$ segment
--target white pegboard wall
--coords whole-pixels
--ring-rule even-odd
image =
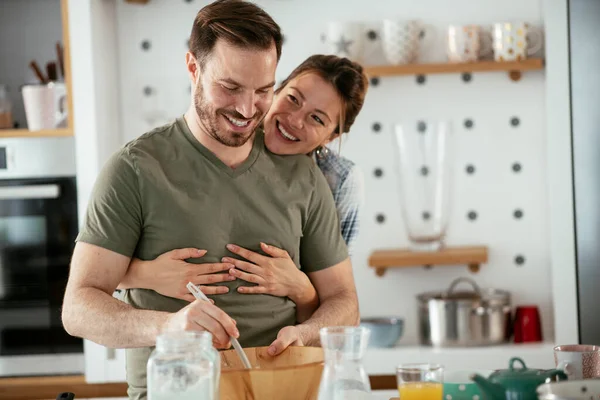
[[[547,224],[544,118],[544,72],[524,72],[520,82],[512,82],[504,72],[476,73],[466,82],[461,74],[427,75],[423,83],[412,77],[383,77],[370,87],[364,107],[349,135],[343,138],[342,154],[357,163],[365,175],[366,200],[361,230],[353,260],[362,316],[397,315],[406,318],[404,344],[417,341],[416,295],[423,291],[445,289],[455,277],[470,275],[482,286],[510,290],[515,304],[530,303],[540,305],[546,339],[552,339],[553,322]],[[392,128],[395,123],[446,118],[453,120],[456,149],[452,209],[447,242],[451,245],[485,244],[490,248],[490,260],[477,275],[468,274],[466,267],[437,267],[429,270],[419,267],[389,271],[380,279],[366,263],[372,249],[402,247],[408,245],[400,210],[392,141]],[[184,61],[187,41],[195,13],[209,1],[153,0],[145,6],[118,3],[120,75],[123,141],[130,140],[166,119],[182,114],[190,103],[189,84]],[[474,5],[471,0],[432,0],[419,2],[388,0],[367,1],[355,0],[263,0],[256,2],[267,10],[281,26],[286,39],[277,75],[278,82],[309,55],[326,51],[321,39],[329,20],[362,20],[370,29],[376,29],[384,17],[415,18],[436,28],[438,38],[421,59],[426,62],[444,60],[444,29],[448,24],[486,23],[522,20],[542,26],[540,2],[531,0],[483,0]],[[366,48],[372,56],[365,64],[381,63],[375,40]],[[148,123],[149,109],[154,121]]]

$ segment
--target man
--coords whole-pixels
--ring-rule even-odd
[[[239,0],[218,0],[200,10],[194,23],[186,63],[194,88],[190,107],[183,117],[168,125],[154,129],[126,145],[111,157],[98,177],[75,249],[63,307],[63,323],[68,332],[109,347],[127,348],[127,376],[130,399],[146,399],[146,363],[158,334],[166,330],[206,330],[212,333],[217,347],[229,348],[229,336],[238,337],[244,347],[272,345],[278,353],[290,345],[319,345],[318,329],[327,325],[357,324],[358,308],[350,262],[340,231],[333,199],[324,178],[310,158],[305,156],[277,156],[265,150],[262,134],[254,132],[271,105],[276,67],[281,53],[281,34],[278,25],[257,5]],[[214,298],[215,304],[199,301],[189,303],[144,289],[128,290],[122,302],[112,297],[133,256],[150,260],[173,248],[194,247],[206,250],[190,257],[190,263],[211,263],[216,271],[231,267],[219,262],[223,256],[233,257],[226,246],[233,243],[260,253],[259,242],[269,243],[286,250],[297,264],[301,261],[319,295],[321,305],[309,320],[295,327],[295,305],[289,299],[266,295],[245,296],[234,290]],[[242,283],[225,282],[233,288]]]

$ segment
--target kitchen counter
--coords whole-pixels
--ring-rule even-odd
[[[438,349],[422,346],[402,346],[380,349],[371,348],[367,350],[364,362],[365,369],[370,376],[378,382],[376,387],[387,388],[395,388],[395,369],[398,364],[425,362],[443,364],[446,370],[483,370],[507,368],[510,357],[520,357],[524,360],[528,367],[549,369],[554,367],[553,351],[554,343],[547,342],[536,344],[508,344],[504,345],[473,348],[448,348]],[[86,384],[84,376],[59,376],[57,377],[43,377],[9,378],[0,380],[0,399],[15,400],[15,390],[20,393],[19,399],[25,399],[32,398],[32,393],[43,396],[55,396],[47,398],[54,400],[59,393],[69,388],[77,395],[85,396],[90,400],[101,393],[111,396],[120,395],[126,391],[124,382],[116,382],[101,384]],[[394,395],[395,391],[383,390],[376,393],[374,400],[387,400]],[[103,400],[126,400],[122,397],[110,397]],[[75,400],[82,400],[87,398],[80,397]]]
[[[83,376],[56,376],[54,377],[42,377],[8,378],[0,379],[0,400],[21,400],[36,399],[55,400],[60,393],[67,391],[73,392],[76,396],[75,400],[127,400],[127,398],[122,396],[126,393],[126,386],[125,382],[104,384],[98,384],[86,383]],[[388,400],[392,397],[397,397],[397,390],[376,390],[371,400]],[[372,386],[380,388],[395,388],[395,378],[390,382],[386,378],[386,386]]]
[[[398,396],[398,392],[394,390],[386,390],[382,391],[374,391],[371,399],[374,400],[388,400],[391,398],[396,397]],[[75,400],[127,400],[129,399],[125,397],[111,398],[96,398],[80,399],[76,397]]]
[[[403,363],[440,363],[448,370],[460,370],[471,369],[486,370],[508,368],[510,357],[519,357],[523,359],[528,367],[548,369],[555,368],[553,350],[555,343],[545,342],[533,344],[516,344],[512,343],[504,345],[466,348],[448,348],[438,349],[422,346],[401,346],[390,348],[368,349],[364,361],[365,368],[369,375],[394,375],[396,366]]]
[[[438,349],[422,346],[401,346],[377,349],[373,348],[368,348],[364,361],[365,368],[369,375],[395,375],[395,367],[399,364],[425,362],[443,364],[446,370],[486,370],[508,368],[508,364],[511,357],[519,357],[523,359],[528,367],[548,369],[554,368],[554,360],[553,349],[555,344],[551,342],[530,344],[516,344],[512,343],[503,345],[467,348],[446,348]],[[387,400],[398,396],[398,392],[394,390],[381,390],[373,392],[372,400]],[[128,400],[125,398],[112,398],[113,400]],[[89,399],[87,400],[112,400],[112,399]]]

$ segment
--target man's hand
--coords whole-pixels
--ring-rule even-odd
[[[301,336],[301,332],[299,328],[295,326],[286,326],[280,330],[275,341],[269,346],[268,350],[268,354],[272,356],[278,355],[290,346],[304,346],[304,344]]]
[[[221,309],[209,302],[202,300],[197,300],[175,313],[168,317],[163,327],[163,331],[209,331],[213,336],[213,342],[216,348],[226,349],[231,346],[229,336],[239,338],[239,332],[236,326],[236,322]]]

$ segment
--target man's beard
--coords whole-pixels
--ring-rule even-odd
[[[247,133],[241,133],[229,131],[227,132],[219,132],[218,127],[218,119],[220,114],[227,115],[233,118],[241,120],[247,120],[243,116],[236,111],[221,109],[214,110],[206,100],[203,95],[203,89],[199,81],[198,83],[194,97],[194,107],[199,118],[199,122],[204,131],[211,137],[223,145],[230,147],[242,147],[253,135],[254,131]],[[253,124],[255,119],[261,121],[263,117],[261,112],[257,110],[256,114],[254,115],[253,120],[248,123]]]

